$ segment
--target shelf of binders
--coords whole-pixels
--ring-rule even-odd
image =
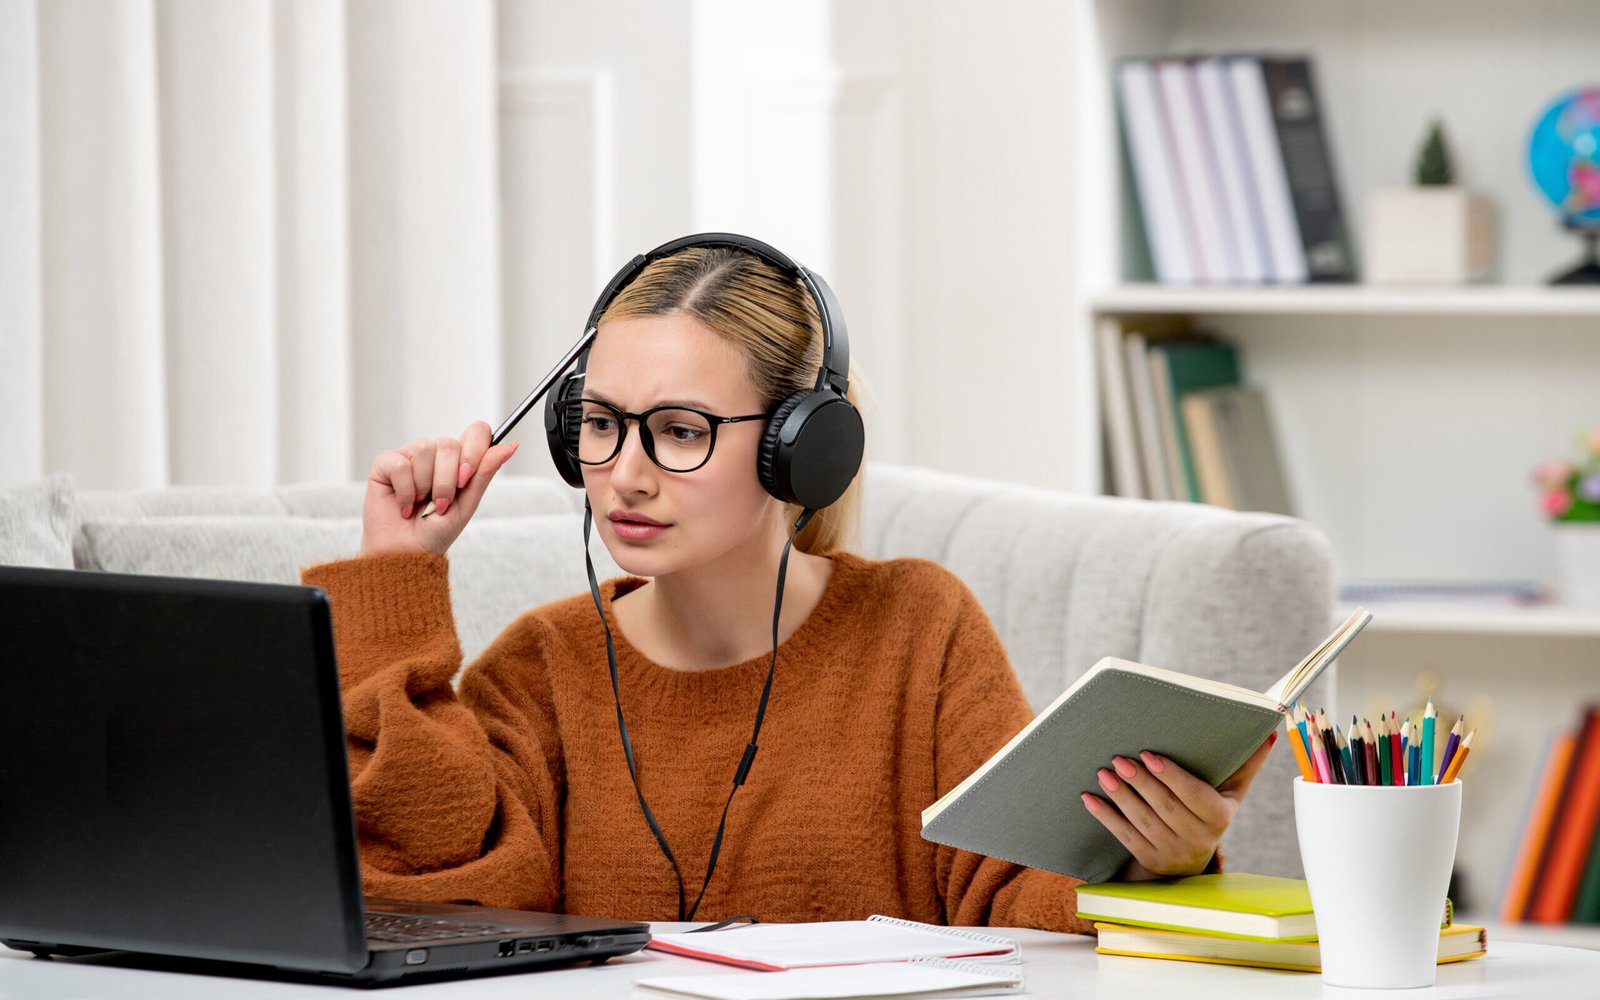
[[[1600,290],[1574,287],[1480,285],[1457,287],[1388,287],[1346,284],[1251,287],[1162,285],[1151,283],[1127,283],[1100,290],[1089,297],[1090,310],[1099,314],[1121,314],[1401,316],[1539,317],[1543,316],[1600,317]]]

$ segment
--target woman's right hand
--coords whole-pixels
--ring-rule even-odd
[[[517,450],[518,442],[490,446],[491,430],[486,422],[476,421],[457,439],[418,440],[399,449],[382,452],[375,457],[370,470],[363,510],[362,555],[410,552],[444,554],[466,526],[494,475]],[[436,510],[428,516],[420,516],[431,495]]]

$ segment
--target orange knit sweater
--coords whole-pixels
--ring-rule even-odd
[[[652,920],[677,918],[677,884],[640,811],[620,747],[601,627],[589,594],[554,602],[517,618],[451,688],[462,658],[453,623],[444,557],[399,554],[330,563],[305,570],[304,580],[327,590],[332,603],[365,884],[372,894]],[[748,783],[735,795],[717,870],[696,917],[711,920],[749,913],[771,922],[861,918],[877,912],[927,922],[1091,930],[1075,918],[1075,880],[928,843],[920,837],[920,811],[981,764],[1033,716],[991,624],[968,589],[948,571],[926,560],[875,561],[835,552],[834,570],[819,605],[780,649],[771,701]],[[609,602],[644,582],[624,577],[603,584],[602,594],[616,643],[622,699],[645,795],[683,869],[690,901],[702,882],[715,828],[750,731],[769,656],[704,673],[669,670],[643,658],[618,630]]]

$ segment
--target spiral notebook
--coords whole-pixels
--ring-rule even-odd
[[[765,971],[902,962],[924,959],[959,959],[989,963],[1019,963],[1021,951],[1014,940],[964,928],[940,926],[875,915],[864,921],[834,921],[794,924],[764,924],[740,925],[713,932],[666,933],[654,936],[647,947],[667,953]]]
[[[654,993],[705,1000],[829,1000],[864,997],[911,998],[923,1000],[1021,994],[1025,986],[1020,968],[938,959],[919,959],[908,962],[847,967],[815,967],[776,972],[748,972],[654,977],[636,981],[635,986],[644,994]]]

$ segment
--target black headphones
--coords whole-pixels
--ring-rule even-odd
[[[779,403],[769,415],[757,457],[757,474],[765,490],[777,499],[812,511],[827,507],[842,496],[859,469],[864,449],[864,428],[860,414],[847,397],[849,350],[846,323],[836,298],[825,280],[766,243],[733,233],[702,233],[676,239],[628,261],[603,289],[588,318],[586,333],[591,339],[603,314],[617,295],[651,262],[690,247],[723,247],[746,252],[796,277],[815,301],[823,332],[823,356],[815,387],[797,391]],[[558,404],[581,396],[589,348],[580,352],[573,369],[546,398],[545,425],[549,450],[560,476],[571,486],[582,487],[582,466],[566,451]]]

